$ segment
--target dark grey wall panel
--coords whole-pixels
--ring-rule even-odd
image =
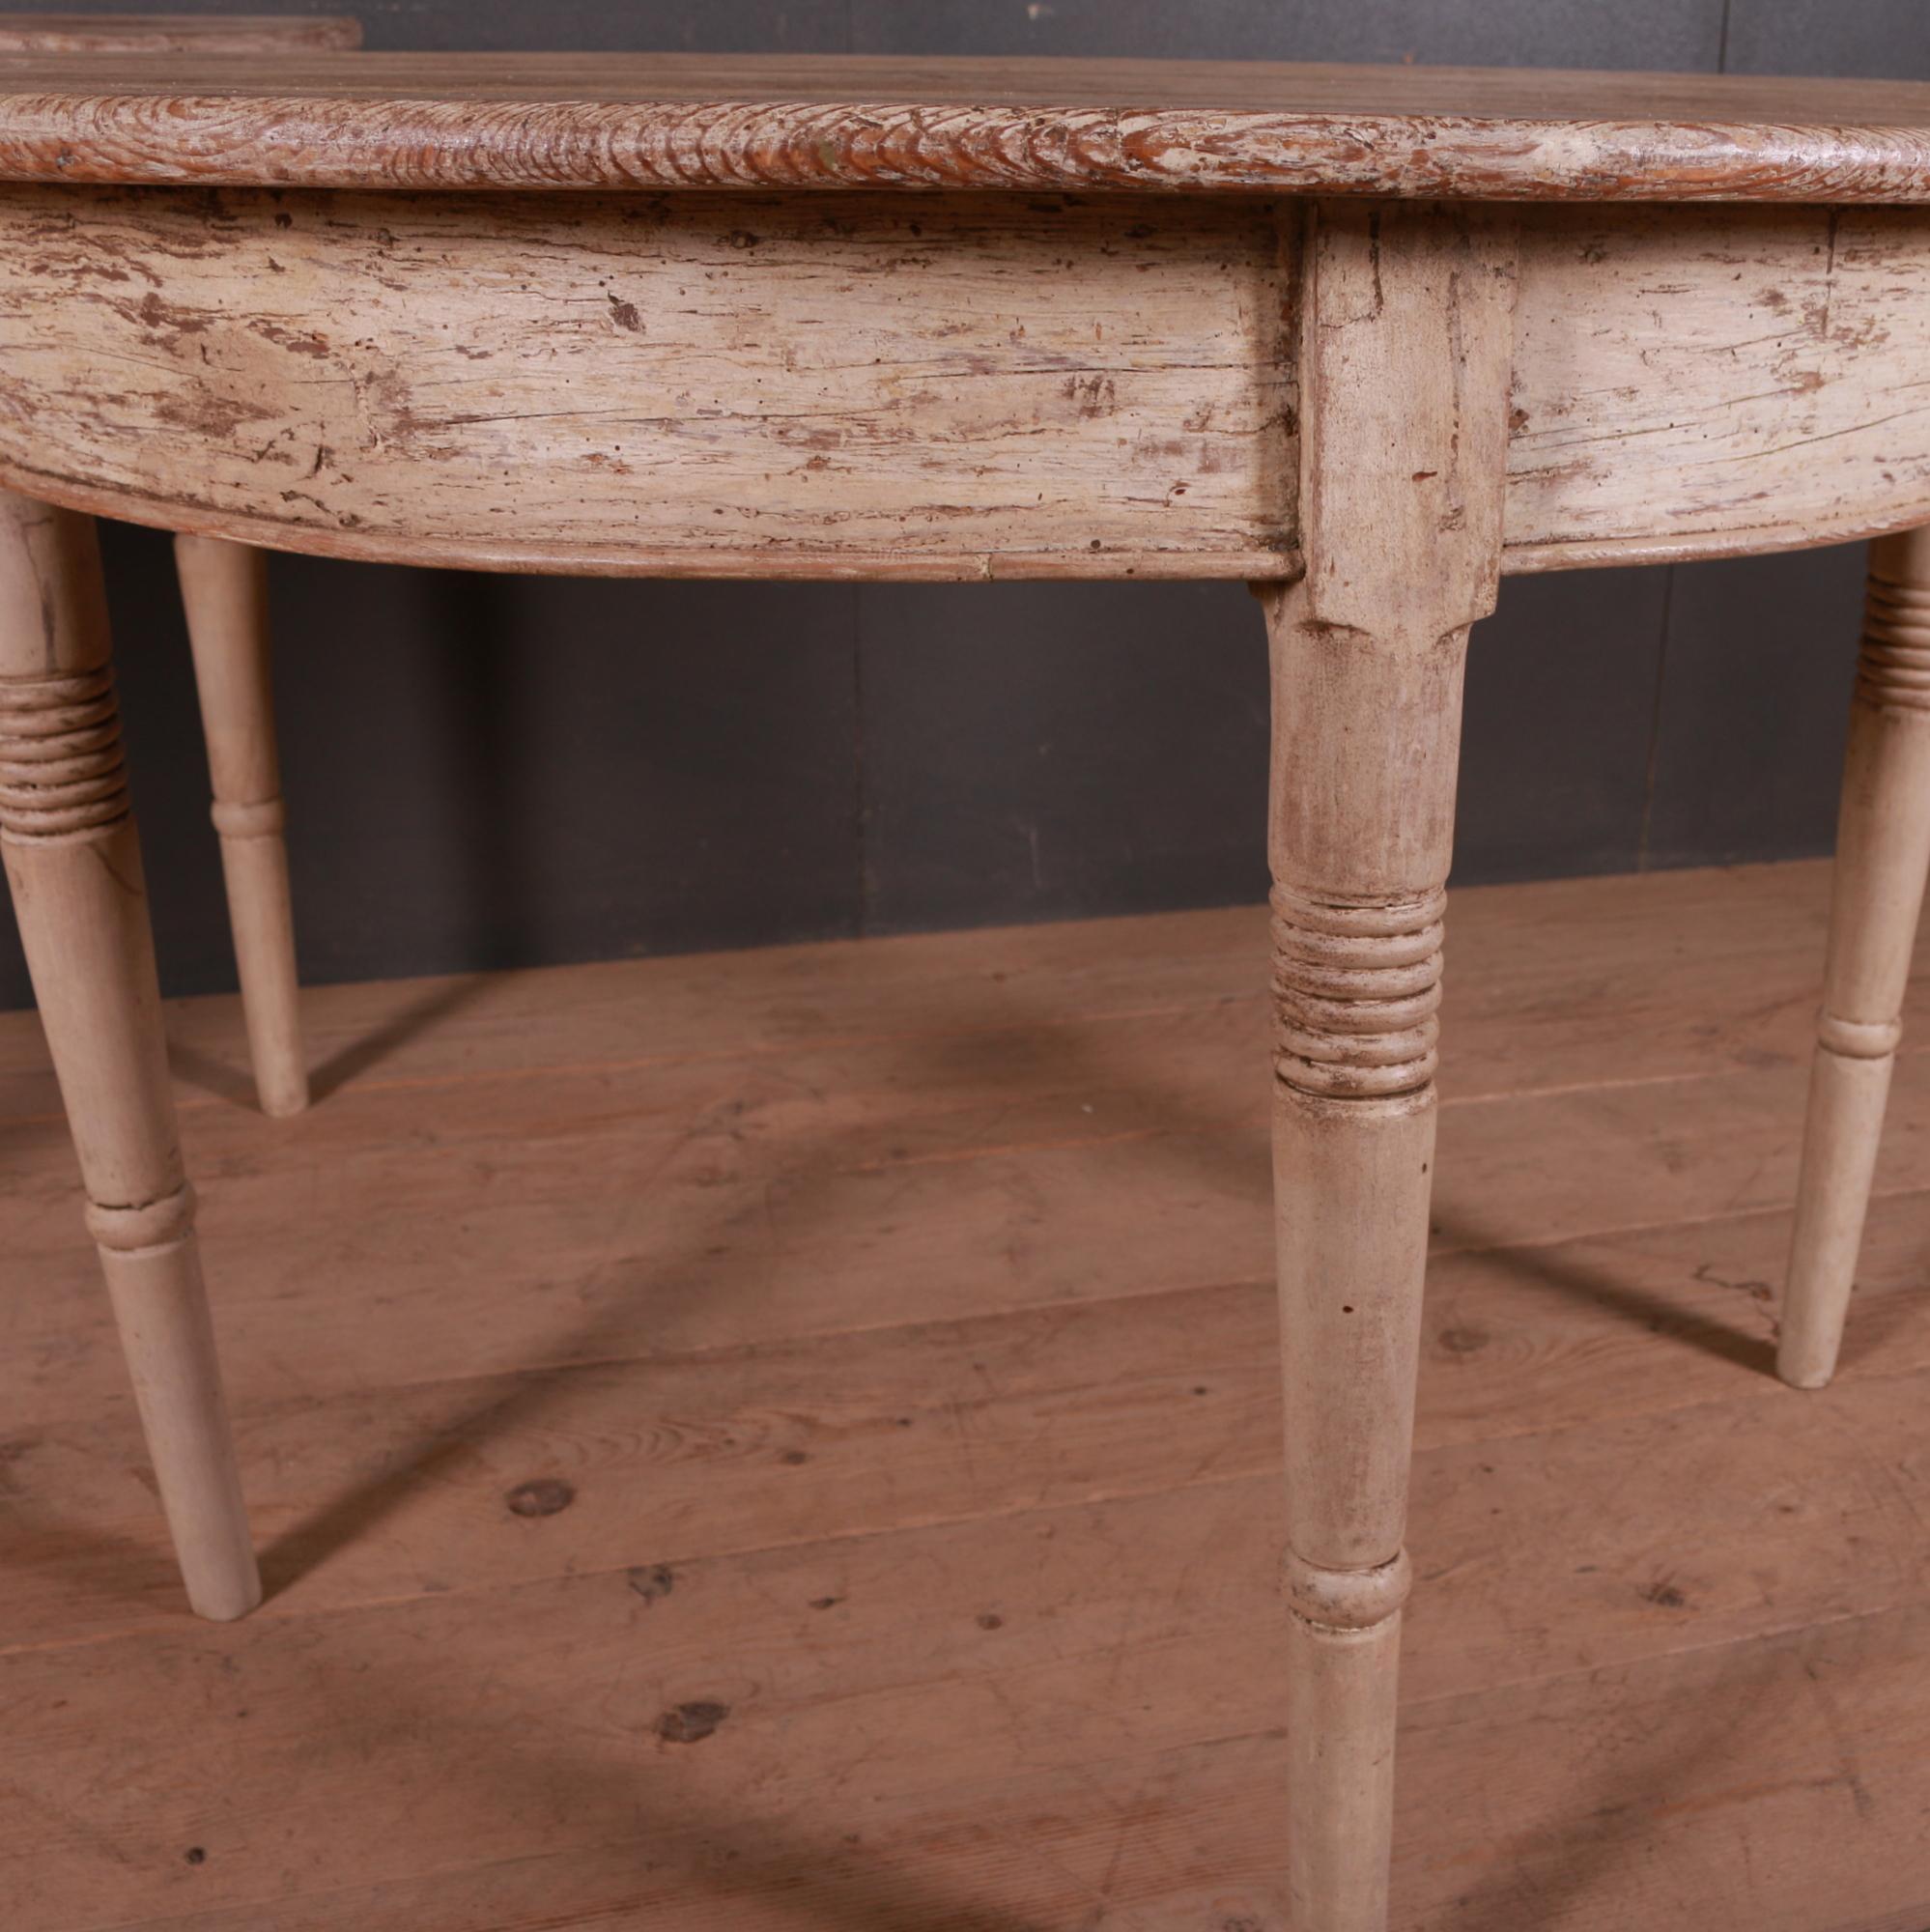
[[[866,589],[860,607],[868,923],[879,930],[1212,904],[1263,896],[1268,695],[1262,613],[1243,588],[1229,585],[989,586],[965,595],[915,585]],[[1525,578],[1506,582],[1496,615],[1477,629],[1470,653],[1455,876],[1467,883],[1638,866],[1668,573],[1655,569],[1602,578]]]
[[[1150,906],[1221,903],[1264,895],[1263,822],[1267,740],[1264,627],[1256,602],[1239,584],[985,585],[966,594],[916,585],[867,588],[859,630],[866,735],[866,850],[869,921],[884,929],[1128,911]]]
[[[1724,0],[1630,0],[1612,9],[1592,0],[168,0],[153,11],[202,14],[353,13],[362,20],[368,47],[404,48],[962,52],[1306,60],[1411,61],[1447,64],[1714,69],[1721,42]],[[85,5],[69,0],[64,12],[137,11],[129,0]],[[49,11],[43,0],[6,0],[0,11]]]
[[[851,670],[852,591],[830,585],[618,584],[388,570],[290,559],[281,564],[281,713],[288,725],[295,876],[304,963],[318,978],[366,977],[419,957],[430,970],[751,944],[776,931],[826,937],[858,929],[856,711]],[[350,726],[323,734],[299,726],[316,717]]]
[[[281,559],[273,566],[283,727],[303,972],[313,980],[761,942],[811,935],[1210,903],[1263,892],[1264,668],[1258,611],[1229,586],[684,586],[469,578]],[[1597,572],[1510,582],[1471,654],[1456,875],[1463,881],[1812,851],[1828,846],[1858,600],[1855,552],[1662,571]],[[1614,10],[1580,0],[370,0],[360,8],[370,46],[1036,52],[1715,68],[1767,71],[1930,74],[1930,9],[1903,0],[1635,0]],[[165,541],[124,530],[107,546],[135,790],[150,856],[164,980],[176,992],[233,984],[204,766]],[[315,12],[316,0],[167,0],[179,12]],[[0,912],[0,1006],[27,997],[10,919]]]
[[[146,9],[128,0],[0,0],[0,12],[334,14],[354,15],[362,21],[366,48],[396,50],[644,50],[838,52],[849,46],[847,0],[166,0]]]
[[[343,5],[315,0],[309,5],[278,5],[277,11],[353,13],[364,21],[365,45],[391,49],[504,49],[685,50],[710,52],[836,52],[845,50],[848,34],[845,0],[376,0]],[[239,0],[234,6],[208,6],[207,11],[262,11]]]
[[[1770,557],[1707,563],[1674,572],[1655,757],[1654,794],[1647,842],[1648,862],[1663,866],[1816,854],[1830,850],[1860,611],[1864,545]]]
[[[1460,884],[1513,880],[1574,872],[1632,870],[1643,861],[1641,839],[1668,573],[1658,569],[1605,574],[1583,573],[1504,580],[1496,614],[1476,627],[1470,643],[1457,820],[1455,877]]]
[[[1836,76],[1930,77],[1930,15],[1919,0],[1731,0],[1724,67],[1731,72]]]
[[[851,0],[852,49],[867,52],[1087,55],[1481,65],[1714,69],[1720,42],[1723,0],[1636,0],[1612,7],[1586,0],[1368,0],[1368,4],[1340,4],[1338,0]]]
[[[484,577],[276,557],[271,576],[291,854],[302,974],[312,980],[533,963],[853,933],[860,925],[852,591],[838,586],[642,584]],[[176,992],[231,984],[233,974],[186,642],[166,540],[148,531],[108,530],[109,585],[133,791],[142,828],[164,982]],[[0,1002],[22,1004],[28,991],[11,918],[0,919]]]

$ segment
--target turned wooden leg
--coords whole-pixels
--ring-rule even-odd
[[[1403,1548],[1434,1137],[1434,1048],[1467,627],[1492,608],[1498,573],[1513,289],[1511,237],[1481,216],[1446,210],[1337,207],[1320,212],[1303,254],[1302,520],[1308,574],[1293,586],[1265,588],[1274,695],[1272,799],[1275,1184],[1286,1420],[1290,1711],[1289,1863],[1293,1932],[1380,1932],[1386,1921],[1400,1621],[1410,1575]]]
[[[219,835],[243,1008],[257,1090],[264,1113],[280,1118],[301,1112],[310,1097],[298,1016],[298,989],[271,690],[264,554],[251,545],[181,534],[175,546],[195,667],[213,790],[213,819]]]
[[[1778,1373],[1795,1387],[1822,1388],[1834,1372],[1860,1245],[1930,855],[1930,530],[1917,528],[1872,544],[1865,620],[1846,752],[1823,1006],[1813,1065],[1778,1353]]]
[[[35,992],[59,1080],[88,1198],[87,1223],[99,1248],[164,1507],[192,1607],[209,1618],[235,1618],[261,1599],[228,1426],[193,1227],[194,1203],[179,1151],[138,841],[125,779],[95,530],[91,519],[0,495],[0,843]]]

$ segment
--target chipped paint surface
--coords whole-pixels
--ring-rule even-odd
[[[950,578],[1290,578],[1300,568],[1291,257],[1301,203],[957,194],[446,195],[14,186],[0,190],[0,479],[30,495],[131,520],[328,554],[625,575]],[[1514,571],[1758,551],[1842,540],[1930,520],[1930,214],[1908,209],[1522,209],[1503,565]]]
[[[1559,567],[1598,544],[1606,562],[1641,554],[1705,554],[1723,538],[1738,552],[1831,541],[1930,520],[1930,212],[1912,209],[1729,209],[1537,211],[1523,219],[1507,521],[1515,566]]]
[[[440,197],[16,187],[0,192],[0,458],[28,494],[94,493],[118,515],[314,549],[621,571],[984,576],[1043,565],[1055,574],[1280,574],[1291,499],[1291,382],[1273,210],[1249,202],[1179,212],[1128,199],[677,196]]]

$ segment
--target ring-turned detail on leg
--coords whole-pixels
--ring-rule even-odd
[[[1273,877],[1274,1150],[1288,1491],[1289,1879],[1292,1932],[1381,1932],[1387,1917],[1398,1647],[1410,1569],[1403,1548],[1435,1122],[1433,1075],[1464,655],[1468,626],[1492,608],[1498,581],[1514,289],[1512,235],[1495,219],[1466,210],[1322,207],[1302,250],[1301,523],[1308,573],[1296,585],[1259,587],[1268,622],[1274,710],[1269,847]]]
[[[1871,548],[1866,612],[1846,749],[1824,998],[1811,1078],[1797,1208],[1780,1329],[1778,1373],[1796,1387],[1822,1387],[1834,1372],[1859,1251],[1930,856],[1930,529],[1881,538]]]
[[[1281,884],[1273,893],[1275,1202],[1286,1395],[1291,1734],[1290,1852],[1295,1931],[1378,1932],[1385,1921],[1401,1611],[1410,1585],[1404,1537],[1435,1122],[1434,1050],[1442,937],[1440,891],[1351,905]],[[1444,718],[1437,753],[1452,780],[1455,704]]]
[[[97,545],[91,519],[0,495],[0,842],[33,985],[63,1096],[88,1199],[87,1225],[97,1243],[189,1602],[204,1616],[232,1619],[261,1599],[226,1414],[194,1230],[194,1203],[179,1151],[138,841],[126,784]]]
[[[213,817],[219,838],[250,1055],[261,1106],[270,1116],[288,1117],[307,1107],[309,1092],[299,1021],[298,991],[281,783],[272,705],[265,555],[255,546],[182,534],[175,539],[179,577],[190,637],[213,793]]]

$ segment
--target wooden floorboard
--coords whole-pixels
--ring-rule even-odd
[[[192,1117],[188,1160],[202,1187],[209,1270],[237,1402],[244,1406],[398,1383],[729,1346],[1268,1278],[1271,1263],[1264,1087],[1250,1098],[1259,1031],[1247,1055],[1228,1054],[1220,1119],[1106,1132],[1105,1101],[1022,1094],[939,1134],[923,1117],[820,1135],[760,1136],[730,1118],[675,1122],[580,1101],[544,1113],[522,1105],[534,1082],[396,1113],[393,1094],[364,1116],[349,1094],[272,1131],[238,1108]],[[1434,1217],[1440,1254],[1564,1243],[1787,1208],[1795,1181],[1805,1074],[1794,1064],[1687,1079],[1576,1088],[1444,1110]],[[75,1235],[71,1154],[52,1146],[17,1159],[0,1195],[12,1253],[34,1274],[36,1293],[0,1298],[0,1348],[9,1411],[19,1425],[46,1426],[125,1399],[120,1362],[89,1249]],[[1930,1054],[1901,1064],[1878,1179],[1886,1195],[1929,1179],[1920,1151],[1930,1128]],[[1780,1261],[1768,1255],[1742,1274],[1715,1265],[1729,1280],[1772,1280]]]
[[[8,1932],[851,1927],[1272,1932],[1281,1922],[1277,1384],[1267,1247],[1262,916],[1242,910],[312,993],[326,1104],[272,1125],[244,1108],[235,1003],[185,1002],[169,1016],[244,1469],[272,1595],[243,1625],[199,1625],[178,1600],[32,1017],[0,1015],[0,1891]],[[1769,1373],[1827,895],[1825,868],[1798,866],[1481,890],[1453,899],[1442,1135],[1410,1540],[1420,1583],[1406,1631],[1397,1924],[1435,1932],[1743,1924],[1777,1932],[1926,1932],[1930,1891],[1930,1053],[1903,1060],[1843,1374],[1823,1396],[1788,1392]],[[1918,972],[1911,1014],[1930,1042],[1930,973]]]

